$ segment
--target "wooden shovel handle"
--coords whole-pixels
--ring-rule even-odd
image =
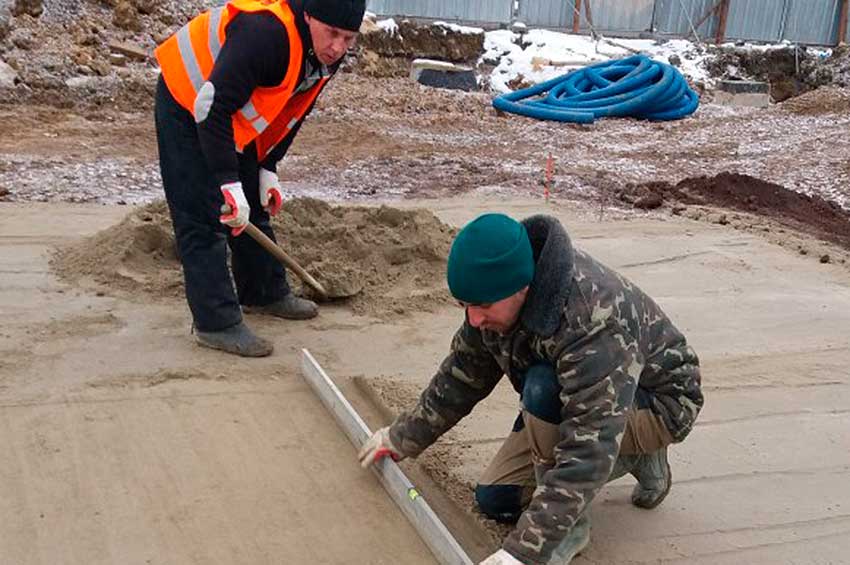
[[[306,283],[323,298],[327,298],[328,295],[323,286],[317,281],[276,243],[252,223],[248,222],[244,231],[270,253],[294,272]],[[221,207],[221,214],[228,214],[231,208],[226,204]]]

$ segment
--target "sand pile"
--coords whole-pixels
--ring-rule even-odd
[[[346,302],[357,313],[372,315],[398,314],[414,310],[429,310],[452,301],[445,286],[445,264],[454,231],[427,210],[401,210],[389,207],[333,206],[318,200],[305,198],[288,201],[274,223],[278,241],[287,252],[328,289],[357,293]],[[182,296],[182,274],[175,247],[172,229],[166,205],[160,201],[135,210],[118,224],[71,246],[57,251],[52,264],[57,273],[68,281],[111,293],[118,291],[149,296]],[[290,283],[300,292],[300,281],[290,272]]]
[[[159,201],[134,211],[118,224],[74,244],[57,250],[51,262],[52,267],[65,280],[107,292],[122,291],[133,293],[146,293],[158,296],[179,296],[182,292],[182,273],[175,246],[168,209],[164,201]]]
[[[800,115],[817,116],[831,114],[846,114],[850,109],[850,89],[830,86],[819,88],[782,103],[779,107],[784,111]]]

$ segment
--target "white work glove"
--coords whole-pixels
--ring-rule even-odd
[[[389,427],[383,427],[375,432],[366,442],[363,446],[358,455],[362,467],[366,468],[378,460],[389,455],[395,461],[400,461],[406,457],[392,444],[389,434]]]
[[[261,205],[271,216],[275,216],[280,210],[282,203],[282,193],[280,187],[280,182],[277,174],[260,166],[259,177],[259,193]]]
[[[241,182],[233,182],[221,186],[221,190],[224,197],[225,205],[230,207],[230,213],[220,215],[220,222],[232,228],[232,236],[239,236],[244,230],[249,222],[250,208],[243,191]]]
[[[524,565],[519,561],[503,549],[501,549],[484,560],[478,565]]]

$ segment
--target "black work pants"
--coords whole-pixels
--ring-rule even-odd
[[[253,306],[269,304],[286,296],[290,291],[283,266],[248,235],[230,236],[230,228],[219,223],[220,208],[224,201],[219,187],[208,167],[201,149],[194,117],[177,103],[160,76],[156,92],[155,114],[161,174],[183,268],[186,296],[197,329],[204,331],[218,331],[232,326],[242,321],[240,304]],[[250,221],[274,240],[268,213],[262,208],[259,199],[259,163],[252,143],[239,158],[239,175],[246,198],[251,208]],[[232,280],[227,261],[227,245],[231,248]]]

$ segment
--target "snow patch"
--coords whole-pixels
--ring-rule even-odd
[[[381,20],[376,22],[377,27],[382,30],[391,35],[398,33],[398,25],[393,18],[389,18],[385,20]]]
[[[441,21],[435,21],[432,25],[444,28],[457,33],[466,34],[481,34],[485,31],[481,28],[464,26],[447,22]]]
[[[672,56],[677,56],[680,62],[679,69],[691,82],[709,82],[710,78],[703,64],[707,56],[696,44],[686,40],[673,40],[658,44],[654,40],[640,39],[594,39],[589,36],[569,34],[540,29],[532,29],[521,35],[505,29],[485,33],[485,52],[480,61],[498,61],[489,81],[492,89],[501,93],[510,91],[509,83],[521,75],[524,81],[536,84],[592,64],[625,57],[640,52],[655,60],[669,64]]]

